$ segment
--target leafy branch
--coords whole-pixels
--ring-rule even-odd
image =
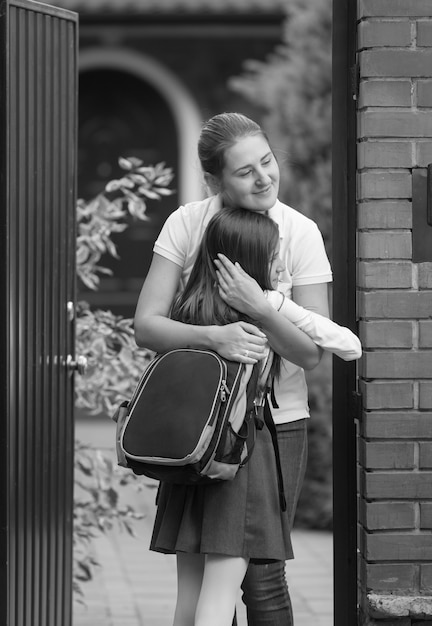
[[[123,232],[129,227],[128,218],[147,221],[147,203],[174,193],[168,187],[173,177],[172,170],[161,163],[154,166],[144,166],[140,158],[119,158],[119,164],[124,173],[120,179],[110,181],[103,192],[89,202],[77,201],[77,238],[76,271],[79,279],[88,289],[97,290],[100,285],[100,276],[113,274],[111,270],[100,264],[102,257],[107,254],[118,259],[117,249],[111,238],[114,234]],[[119,403],[129,398],[152,353],[148,350],[138,348],[134,340],[133,321],[104,310],[92,310],[86,300],[77,303],[76,330],[76,353],[87,358],[88,370],[85,375],[75,378],[75,406],[91,414],[112,414]],[[122,506],[120,495],[126,485],[142,488],[132,472],[120,468],[98,450],[78,441],[75,447],[74,540],[74,572],[73,579],[75,598],[83,603],[82,583],[92,579],[97,562],[90,550],[92,540],[101,532],[105,532],[115,525],[133,535],[133,522],[142,516],[131,506]]]

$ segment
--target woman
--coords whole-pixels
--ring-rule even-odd
[[[162,484],[158,496],[158,509],[150,548],[164,553],[177,553],[178,593],[174,626],[230,626],[240,585],[250,561],[263,564],[292,558],[289,518],[280,506],[276,462],[271,436],[266,423],[257,432],[254,453],[245,467],[241,468],[233,480],[198,486]],[[264,293],[267,299],[320,343],[323,348],[330,349],[346,359],[358,358],[360,342],[351,331],[285,300],[277,289],[284,266],[279,256],[280,247],[278,226],[269,218],[261,213],[240,209],[222,209],[212,217],[203,236],[199,251],[184,291],[174,302],[171,315],[174,320],[202,326],[224,325],[246,317],[225,303],[219,291],[214,260],[221,253],[247,273],[250,288]],[[272,373],[279,373],[280,359],[274,354]],[[259,387],[266,387],[268,380],[261,380]]]
[[[242,320],[223,326],[197,326],[170,319],[170,310],[176,295],[183,290],[197,254],[202,236],[210,219],[223,206],[240,206],[259,213],[267,213],[279,226],[281,255],[284,266],[279,289],[298,304],[328,317],[327,285],[332,276],[321,235],[315,223],[278,200],[279,168],[265,134],[255,122],[238,113],[225,113],[211,118],[203,127],[198,146],[198,151],[205,180],[213,195],[204,200],[182,206],[168,218],[155,244],[153,260],[140,295],[135,316],[136,339],[138,344],[158,351],[187,346],[213,349],[226,358],[252,364],[265,356],[267,342],[284,358],[281,374],[274,387],[278,408],[273,409],[283,470],[287,504],[292,523],[305,469],[307,449],[306,420],[309,416],[306,384],[303,369],[311,369],[319,363],[322,351],[317,344],[269,304],[262,292],[251,291],[242,272],[222,257],[218,265],[224,283],[220,288],[228,303],[255,321],[256,325]],[[285,564],[283,560],[270,564],[250,564],[243,582],[243,599],[247,607],[249,626],[273,625],[289,626],[293,624],[291,605],[284,574]]]

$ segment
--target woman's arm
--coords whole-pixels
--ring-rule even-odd
[[[329,318],[329,306],[328,283],[318,283],[316,284],[293,286],[292,293],[292,299],[295,303],[312,312],[317,313],[325,317]]]
[[[217,268],[220,295],[229,305],[256,320],[265,333],[273,350],[287,360],[305,369],[312,369],[319,363],[323,350],[318,346],[302,331],[283,315],[274,309],[255,280],[250,277],[238,264],[232,264],[224,255],[218,255],[219,259],[214,260]]]
[[[180,280],[182,270],[180,266],[158,254],[154,254],[150,269],[146,278],[139,297],[134,320],[135,336],[138,345],[159,352],[163,352],[171,349],[189,347],[210,349],[215,351],[225,358],[246,363],[252,363],[265,357],[266,337],[256,326],[242,322],[221,326],[197,326],[183,323],[169,318],[170,311]]]

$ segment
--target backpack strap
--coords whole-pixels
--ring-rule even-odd
[[[275,455],[278,486],[280,506],[282,511],[286,511],[287,509],[286,500],[284,490],[283,477],[280,458],[280,455],[277,437],[277,433],[267,396],[266,397],[264,407],[264,420],[270,432],[274,449]]]
[[[279,406],[276,399],[274,387],[274,378],[271,382],[270,392],[270,396],[273,408],[279,408]]]

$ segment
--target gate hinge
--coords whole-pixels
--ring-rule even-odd
[[[360,68],[359,63],[355,63],[354,65],[350,67],[350,79],[351,91],[352,99],[356,101],[358,98],[359,93],[360,73]]]
[[[350,413],[354,419],[361,421],[362,417],[363,409],[362,394],[357,391],[351,391],[351,409]]]

